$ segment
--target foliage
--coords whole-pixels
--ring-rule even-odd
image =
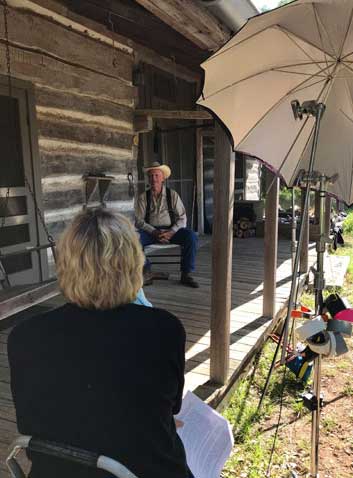
[[[347,234],[353,234],[353,211],[350,211],[346,219],[343,224],[344,233]]]
[[[286,187],[281,187],[279,195],[279,203],[282,208],[287,211],[287,210],[291,210],[292,204],[292,190]],[[295,199],[295,205],[300,207],[300,203],[301,199],[300,200],[301,194],[300,189],[296,188],[294,189]]]
[[[283,6],[290,3],[294,1],[295,0],[279,0],[277,7],[273,7],[276,8],[282,6]],[[262,6],[260,10],[262,14],[263,13],[266,12],[272,9],[270,7],[269,8],[266,4]]]
[[[280,0],[278,4],[279,7],[282,6],[286,5],[293,2],[295,0]]]

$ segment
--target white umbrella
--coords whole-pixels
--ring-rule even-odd
[[[293,185],[300,170],[307,170],[313,137],[314,117],[307,118],[303,121],[295,121],[291,107],[291,100],[297,100],[301,103],[308,100],[321,101],[327,106],[321,124],[320,133],[314,169],[330,178],[338,173],[338,179],[328,190],[349,204],[353,204],[353,0],[298,0],[293,3],[250,19],[242,29],[221,49],[201,65],[205,71],[205,82],[202,96],[197,103],[213,111],[229,130],[232,136],[235,149],[259,158],[279,172],[288,185]]]

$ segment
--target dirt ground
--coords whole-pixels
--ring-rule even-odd
[[[304,405],[300,397],[304,389],[303,384],[287,369],[280,367],[274,371],[269,388],[259,417],[258,412],[258,403],[272,359],[275,347],[274,343],[269,340],[249,375],[241,381],[224,415],[231,424],[235,441],[233,451],[222,473],[222,478],[309,478],[310,474],[311,428],[312,414]],[[340,357],[322,359],[321,387],[325,398],[320,420],[320,478],[353,478],[353,338],[345,338],[350,352]],[[310,388],[310,383],[305,389]]]
[[[330,359],[324,359],[322,363],[322,389],[324,396],[324,405],[321,416],[320,425],[320,478],[353,478],[353,339],[346,339],[350,351],[343,356]],[[311,413],[305,408],[295,412],[292,406],[284,406],[278,440],[279,449],[284,453],[288,472],[287,474],[281,466],[283,474],[274,467],[272,476],[291,476],[290,470],[294,471],[298,477],[308,476],[310,464]],[[278,414],[275,412],[262,428],[265,433],[273,435],[273,427],[277,424]]]

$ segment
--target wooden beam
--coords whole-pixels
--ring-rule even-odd
[[[48,281],[36,285],[28,286],[20,286],[12,287],[1,292],[0,299],[0,320],[4,319],[26,309],[60,294],[60,292],[57,281]]]
[[[116,38],[113,44],[110,34],[101,33],[91,29],[81,23],[68,18],[69,11],[65,6],[61,6],[57,2],[53,1],[37,0],[33,1],[29,0],[7,0],[8,6],[17,9],[32,13],[39,17],[46,18],[54,24],[59,24],[74,32],[79,33],[86,37],[92,38],[113,48],[129,54],[133,54],[133,50],[129,45],[121,43]],[[55,36],[55,31],[52,31],[50,36]],[[66,42],[71,42],[69,34]],[[41,32],[33,32],[33,35],[38,34]],[[62,40],[57,43],[58,48]],[[76,44],[77,52],[80,49]],[[34,27],[31,23],[28,24]],[[43,42],[46,40],[44,37]]]
[[[302,245],[300,253],[300,261],[299,270],[300,274],[306,274],[308,271],[308,263],[309,241],[309,210],[304,218],[303,215],[305,196],[306,191],[303,187],[301,190],[301,220],[304,221],[304,228]]]
[[[201,128],[197,128],[196,131],[196,176],[197,198],[197,229],[199,234],[204,234],[204,197],[203,164],[203,137]]]
[[[153,130],[153,119],[151,115],[145,115],[139,114],[134,116],[133,124],[134,132],[136,133],[142,133],[149,132]]]
[[[225,43],[231,37],[231,32],[224,26],[210,13],[196,2],[192,0],[160,0],[157,2],[154,0],[135,0],[142,6],[171,27],[180,33],[196,45],[205,50],[216,50]]]
[[[146,109],[135,109],[135,116],[144,115],[148,115],[155,119],[161,119],[184,120],[212,120],[213,118],[209,112],[205,110],[168,110]]]
[[[263,301],[263,315],[266,317],[274,317],[276,310],[275,306],[276,300],[276,283],[277,261],[278,237],[278,215],[279,193],[279,178],[275,177],[273,173],[268,170],[266,172],[266,179],[267,183],[266,188],[268,192],[266,199],[265,214],[266,219],[265,224],[264,249],[264,278]]]
[[[232,266],[233,224],[235,155],[232,149],[228,137],[221,125],[217,123],[215,128],[216,138],[216,150],[214,166],[214,197],[213,220],[212,263],[211,329],[210,356],[210,378],[214,383],[224,384],[227,379],[229,368],[230,324],[231,300]]]

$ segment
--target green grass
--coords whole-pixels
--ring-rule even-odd
[[[231,424],[235,442],[235,448],[222,473],[222,478],[262,478],[266,476],[267,468],[273,441],[273,437],[278,415],[280,399],[282,392],[283,368],[275,369],[260,414],[256,414],[258,403],[268,373],[276,345],[269,340],[264,347],[254,366],[253,372],[246,378],[241,380],[224,414]],[[306,438],[297,438],[295,450],[291,450],[285,439],[285,428],[283,432],[283,439],[278,439],[272,461],[272,478],[280,478],[289,476],[285,464],[295,461],[300,468],[300,476],[304,476],[307,470],[310,459],[310,440]],[[306,420],[310,418],[310,413],[298,398],[304,387],[288,369],[286,375],[283,403],[288,417],[293,420]],[[345,234],[345,246],[338,249],[334,254],[350,256],[350,262],[344,286],[335,290],[345,297],[353,304],[353,229],[351,234]],[[339,372],[344,373],[350,372],[350,365],[344,356],[335,362],[334,367],[328,369],[326,375],[331,377]],[[337,429],[337,424],[333,416],[322,416],[322,426],[326,433],[330,433]],[[314,294],[306,292],[301,296],[300,303],[314,309]],[[353,397],[353,386],[348,378],[343,390],[345,396]],[[349,419],[353,422],[353,411]],[[334,291],[326,291],[325,295]],[[353,226],[353,211],[352,214],[351,212]]]
[[[330,433],[334,431],[337,427],[337,423],[333,417],[328,416],[321,418],[321,424],[324,429],[327,433]]]
[[[276,345],[270,341],[264,346],[261,356],[255,363],[253,371],[250,376],[241,380],[227,408],[223,414],[231,423],[235,444],[235,449],[222,474],[223,478],[260,478],[265,477],[273,442],[273,431],[266,431],[266,427],[273,430],[277,422],[279,404],[282,393],[283,375],[283,368],[274,371],[268,391],[259,415],[257,411],[259,400],[268,373]],[[284,404],[291,409],[294,417],[302,416],[304,405],[293,398],[293,392],[296,396],[304,389],[302,385],[288,369],[286,375],[286,385],[284,393]],[[279,439],[272,460],[272,470],[282,470],[287,459],[285,452],[281,447],[281,443]],[[275,416],[275,423],[271,422]]]
[[[351,380],[349,380],[345,385],[343,391],[344,395],[351,397],[353,397],[353,383],[352,385]]]

